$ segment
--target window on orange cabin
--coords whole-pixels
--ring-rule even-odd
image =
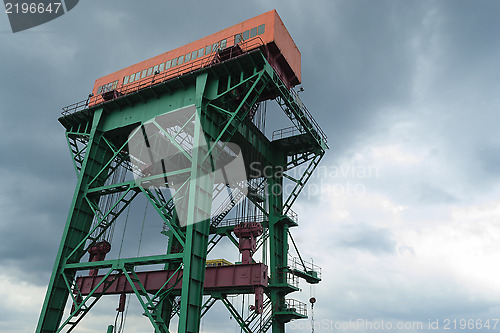
[[[251,29],[250,32],[250,38],[252,38],[256,36],[257,36],[257,27],[255,27]]]

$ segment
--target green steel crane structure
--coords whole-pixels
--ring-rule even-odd
[[[290,292],[297,291],[296,278],[303,278],[309,283],[318,283],[321,278],[318,268],[299,258],[292,263],[289,259],[290,228],[299,226],[291,207],[328,148],[325,135],[293,90],[288,88],[267,60],[266,51],[256,49],[222,61],[218,51],[210,64],[168,80],[158,82],[145,88],[127,92],[99,105],[78,104],[66,109],[59,121],[63,124],[78,180],[36,331],[40,333],[71,332],[104,295],[126,293],[136,296],[155,332],[169,332],[171,319],[178,315],[178,332],[199,332],[201,319],[216,301],[223,303],[244,332],[284,332],[286,322],[307,317],[304,304],[286,297]],[[138,196],[144,196],[166,224],[163,232],[168,238],[167,252],[155,255],[124,258],[105,258],[111,244],[103,241]],[[253,242],[248,262],[224,268],[234,273],[238,265],[263,273],[260,297],[255,284],[241,285],[234,283],[223,286],[217,281],[208,282],[211,267],[206,267],[207,254],[225,237],[241,248],[241,239],[237,241],[235,228],[250,220],[250,216],[229,217],[231,210],[243,198],[254,205],[259,212],[261,231],[248,236]],[[260,104],[268,100],[276,101],[290,121],[291,127],[274,133],[273,138],[268,138],[255,124],[252,118]],[[229,189],[227,180],[219,180],[215,171],[223,169],[234,156],[241,156],[245,165],[244,178],[235,180],[233,188]],[[228,301],[227,294],[254,294],[258,300],[251,314],[246,318]],[[215,198],[228,189],[232,191],[216,215],[212,206]],[[269,266],[256,263],[250,255],[262,248],[269,259]],[[166,147],[168,159],[155,159],[147,154],[159,154],[151,147]],[[140,267],[163,264],[163,271],[141,272]],[[152,288],[153,274],[163,274],[158,286]],[[294,185],[286,194],[283,190],[284,182]],[[88,284],[79,275],[89,271]],[[164,164],[176,161],[176,168]]]

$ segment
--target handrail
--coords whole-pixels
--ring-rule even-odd
[[[216,63],[218,57],[222,51],[230,49],[228,60],[247,54],[250,51],[265,45],[264,41],[258,36],[249,39],[236,44],[240,49],[242,53],[233,52],[233,45],[220,50],[219,45],[209,54],[178,66],[172,67],[159,74],[153,75],[126,85],[121,84],[114,90],[105,92],[114,94],[113,99],[123,97],[149,87],[163,83],[199,69],[209,67]],[[327,136],[301,100],[296,92],[291,88],[286,88],[285,81],[281,76],[279,72],[275,71],[279,80],[283,82],[283,86],[290,95],[295,103],[305,116],[307,120],[325,143],[327,142]],[[81,111],[105,102],[102,94],[89,97],[85,100],[72,104],[62,108],[62,115],[66,116]],[[226,38],[226,45],[230,45],[232,40],[234,45],[234,36],[230,36]],[[264,47],[265,57],[268,58],[267,50]]]
[[[223,49],[217,47],[210,53],[194,60],[168,69],[161,73],[153,75],[126,85],[121,84],[114,90],[105,93],[115,93],[115,98],[120,98],[138,91],[170,80],[202,68],[211,66],[216,62],[219,55],[222,51],[232,48],[232,45]],[[102,94],[88,97],[87,99],[67,106],[62,108],[62,115],[65,116],[81,111],[105,102]],[[228,60],[245,54],[252,50],[265,45],[261,38],[258,36],[241,42],[237,44],[243,53],[233,54],[233,50],[230,51]],[[234,36],[226,38],[228,44]]]
[[[285,299],[286,309],[286,311],[292,311],[300,314],[304,316],[307,316],[307,307],[306,303],[299,301],[295,299]]]
[[[327,138],[326,135],[317,122],[311,114],[305,105],[304,105],[299,97],[297,92],[292,89],[290,89],[292,95],[295,101],[299,107],[306,115],[308,119],[313,125],[322,138],[325,143],[327,142]]]
[[[284,128],[273,131],[272,136],[272,141],[277,140],[296,135],[305,133],[304,132],[304,131],[299,130],[296,126],[292,126],[290,127]]]
[[[289,271],[282,271],[276,273],[275,272],[276,276],[273,276],[268,279],[269,284],[275,284],[273,285],[279,284],[283,281],[284,281],[289,285],[293,287],[298,288],[299,286],[299,278],[291,272]]]
[[[300,124],[301,122],[301,126],[305,127],[304,130],[311,130],[313,131],[312,135],[314,136],[314,130],[320,138],[315,138],[322,141],[326,144],[327,140],[327,136],[316,121],[307,108],[302,102],[297,93],[292,89],[286,88],[283,80],[279,74],[277,76],[281,82],[278,82],[278,88],[285,96],[288,92],[289,96],[282,97],[284,96],[278,97],[284,102],[282,103],[278,102],[284,111],[283,107],[285,104],[287,108],[294,107],[294,102],[297,107],[302,113],[305,117],[297,116],[296,114],[296,118],[305,118],[305,122],[309,122],[310,126],[307,126],[307,124],[302,124],[300,119],[296,119]],[[290,106],[287,105],[290,104]]]
[[[287,212],[286,211],[286,216],[292,221],[298,224],[298,214],[290,208],[289,208]]]
[[[251,216],[246,216],[223,219],[217,226],[218,227],[226,227],[235,226],[241,223],[261,223],[267,220],[265,218],[263,215],[249,215]]]
[[[295,270],[302,271],[306,273],[315,272],[317,277],[321,278],[322,271],[321,273],[321,267],[311,262],[300,260],[300,258],[290,256],[290,258],[289,258],[291,262],[290,269]]]

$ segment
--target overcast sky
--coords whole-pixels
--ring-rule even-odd
[[[422,321],[427,332],[428,322],[439,320],[439,331],[445,331],[446,319],[486,320],[500,318],[500,132],[500,65],[500,1],[370,1],[352,0],[270,1],[166,1],[83,0],[69,13],[36,28],[12,34],[6,14],[0,14],[0,267],[0,332],[34,332],[73,193],[76,181],[62,126],[57,122],[61,107],[86,98],[96,78],[179,46],[269,10],[276,8],[302,54],[303,100],[328,135],[330,148],[313,180],[295,205],[301,224],[293,232],[304,257],[322,266],[323,281],[312,289],[302,282],[302,295],[289,295],[305,301],[313,294],[317,298],[314,319],[322,325],[315,332],[334,331],[344,320],[401,323]],[[204,332],[238,332],[226,311],[216,307],[214,316],[205,318],[201,326]],[[114,319],[97,315],[85,323],[86,332],[103,332]],[[126,332],[148,332],[138,310],[128,315]],[[290,332],[311,332],[309,319],[287,325]],[[374,331],[360,325],[343,331]],[[117,307],[115,302],[101,301],[109,308]],[[230,324],[221,327],[221,318]]]

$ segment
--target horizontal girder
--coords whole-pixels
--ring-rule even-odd
[[[211,292],[218,291],[228,293],[252,293],[255,287],[267,287],[268,283],[267,266],[261,263],[254,263],[250,264],[245,264],[218,266],[206,267],[204,286],[204,294],[210,294]],[[182,271],[176,273],[176,270],[158,270],[154,271],[144,271],[136,273],[141,283],[147,292],[152,293],[156,293],[162,289],[173,289],[179,291],[182,285]],[[123,276],[116,277],[116,274],[111,274],[106,278],[110,281],[115,281],[104,293],[109,295],[127,293],[133,293],[133,289]],[[103,279],[103,275],[95,276],[82,276],[75,279],[80,293],[84,296],[88,295],[92,290]],[[102,293],[103,287],[99,287],[95,292]],[[169,283],[165,285],[165,282],[170,279]]]

